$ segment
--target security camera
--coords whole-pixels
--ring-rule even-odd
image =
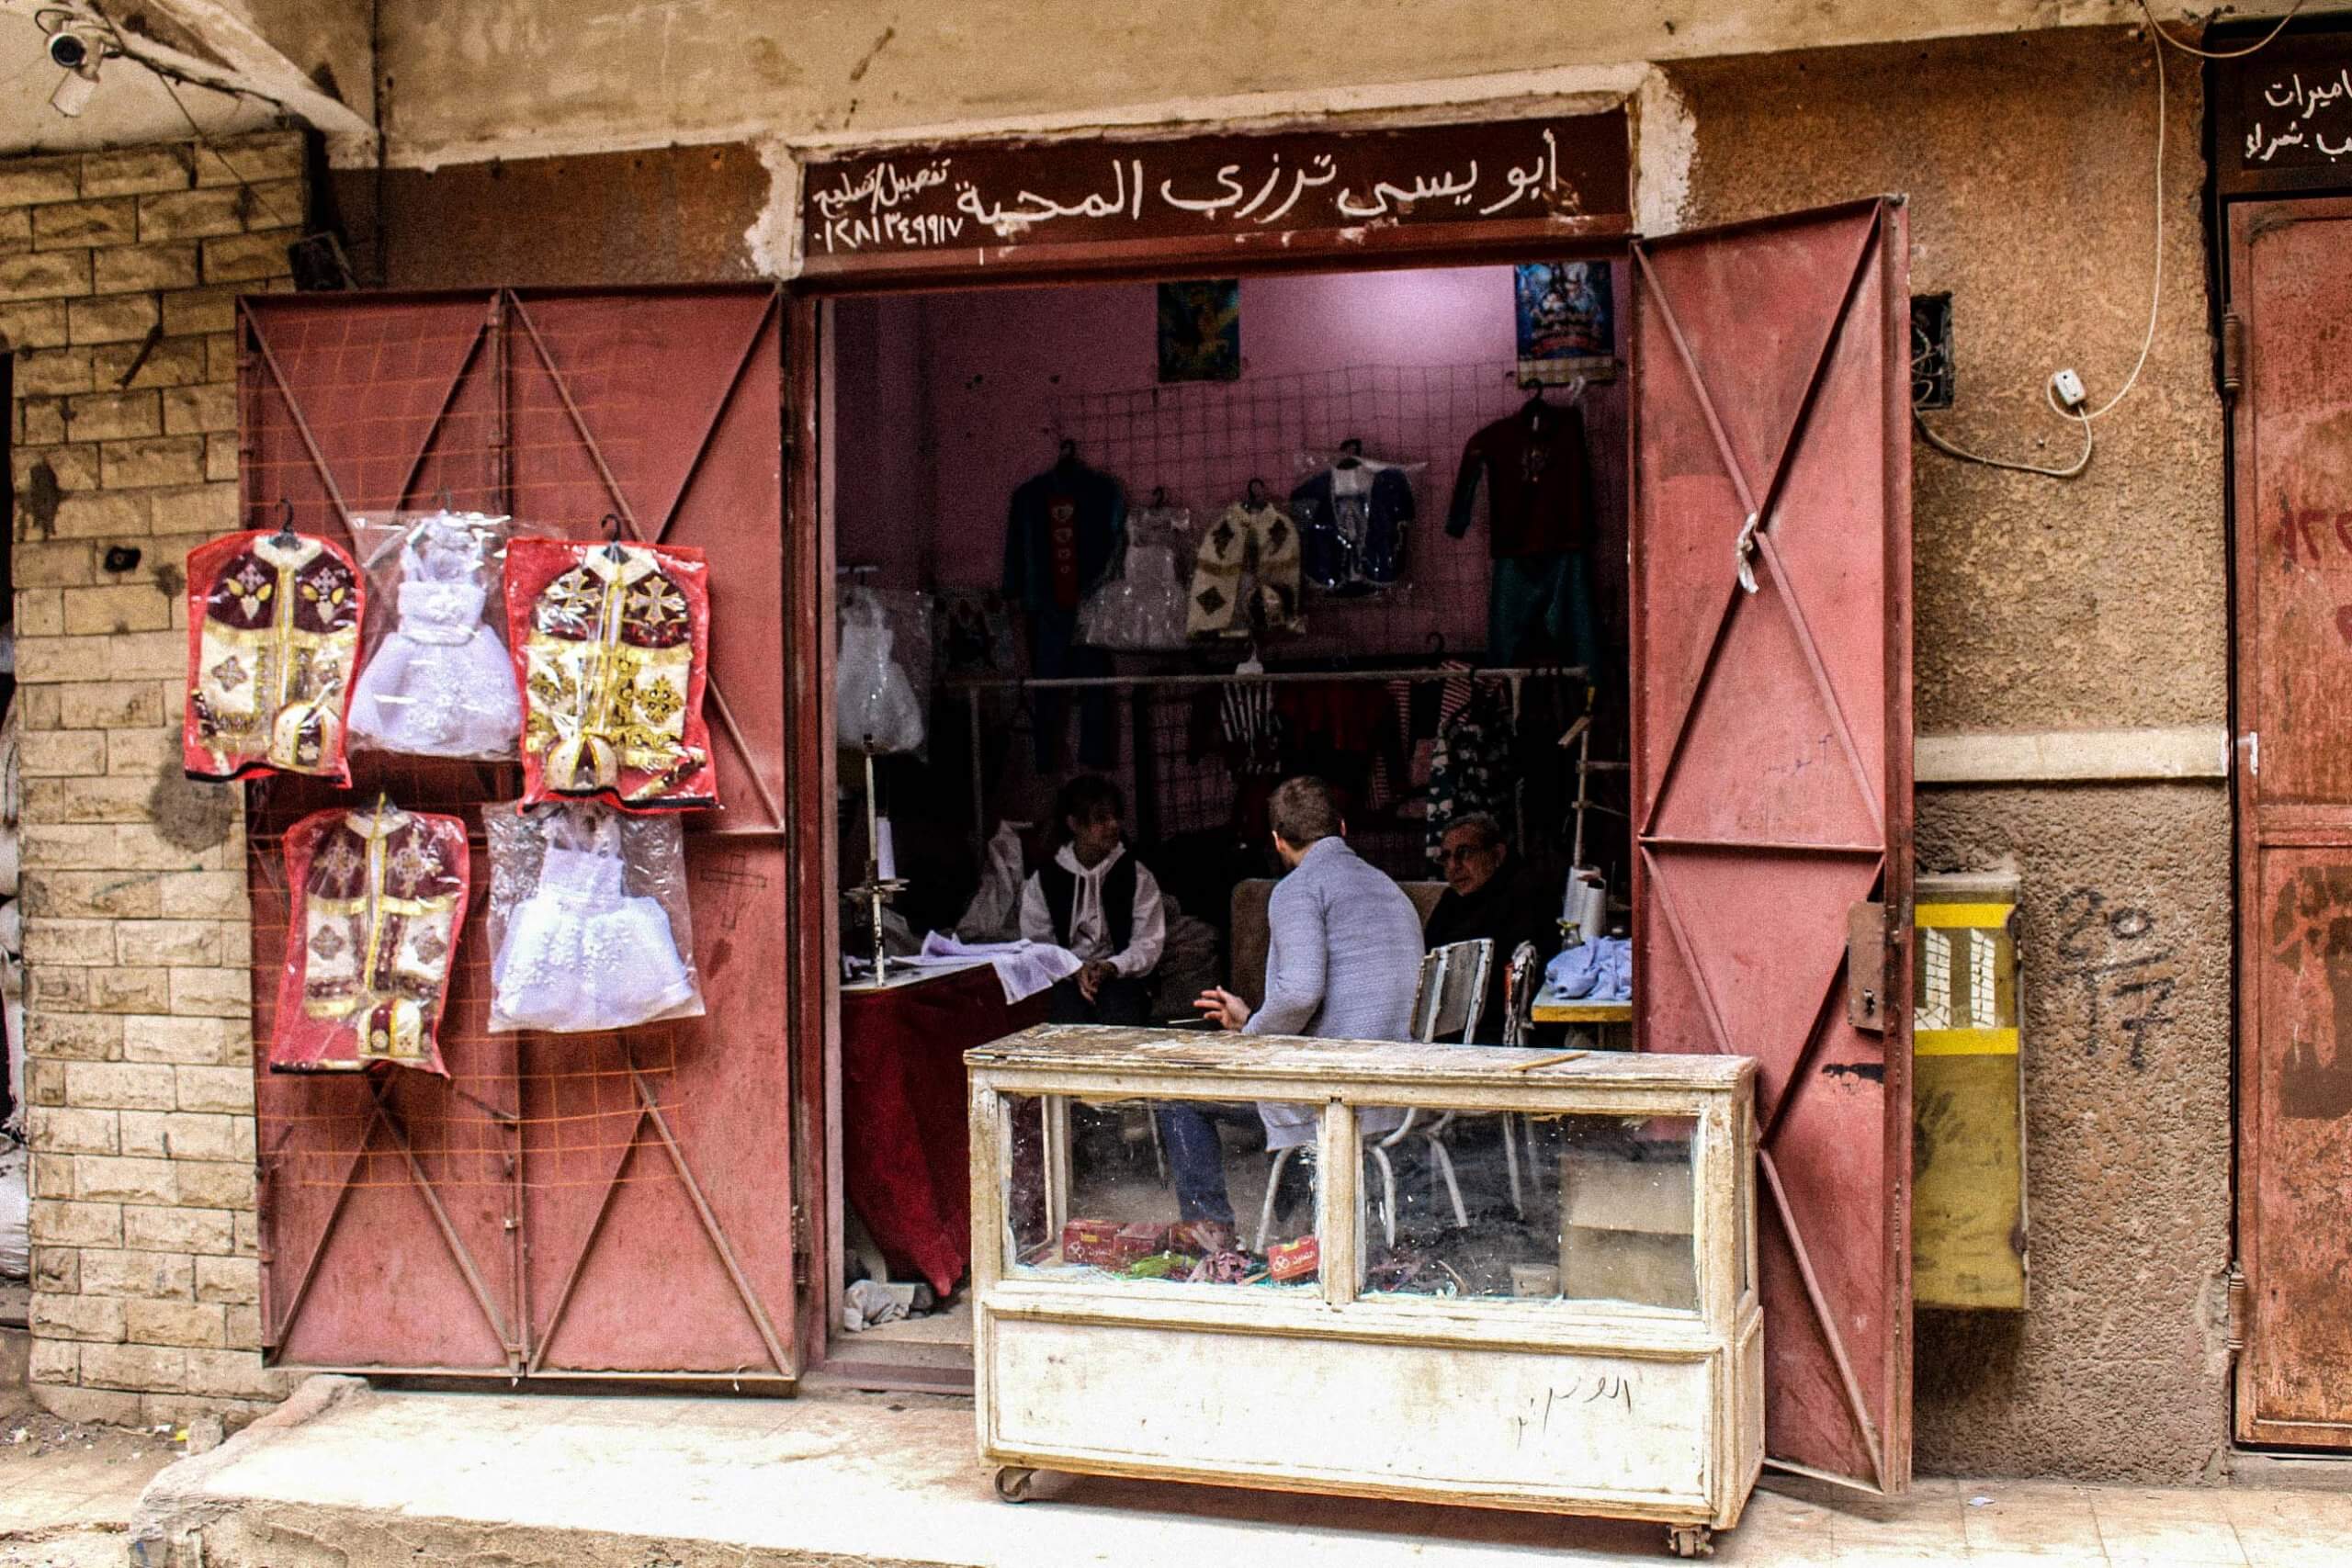
[[[102,54],[102,46],[94,37],[76,28],[65,27],[51,34],[46,40],[47,51],[53,64],[67,71],[83,72],[93,67]]]

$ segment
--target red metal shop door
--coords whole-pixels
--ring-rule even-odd
[[[1889,199],[1634,245],[1633,629],[1637,1029],[1645,1050],[1740,1053],[1759,1059],[1759,1277],[1767,1322],[1767,1451],[1779,1464],[1898,1493],[1909,1477],[1909,987],[1906,965],[1911,863],[1907,306],[1904,209]],[[1873,928],[1883,978],[1848,976],[1849,909],[1875,902],[1888,912]],[[1849,1023],[1849,989],[1872,991],[1873,1028]]]
[[[767,288],[660,292],[514,292],[433,298],[294,297],[247,301],[243,313],[242,483],[247,526],[273,526],[283,500],[300,529],[347,540],[351,515],[446,502],[548,523],[578,537],[615,525],[627,536],[703,547],[713,561],[710,716],[724,809],[688,821],[694,938],[707,1016],[606,1035],[488,1034],[487,866],[479,850],[479,806],[520,795],[516,767],[356,757],[351,792],[274,777],[248,794],[257,1038],[266,1042],[287,911],[279,838],[300,812],[386,792],[399,804],[459,812],[476,829],[475,890],[442,1039],[453,1077],[260,1077],[265,1339],[281,1364],[453,1372],[786,1379],[797,1372],[785,952],[796,914],[786,896],[783,312]]]
[[[2238,1196],[2243,1345],[2236,1366],[2236,1435],[2253,1442],[2352,1448],[2352,746],[2346,746],[2346,681],[2352,674],[2352,365],[2343,352],[2345,301],[2352,296],[2352,199],[2239,204],[2231,209],[2231,310],[2245,320],[2247,353],[2235,417],[2236,681],[2239,862]]]

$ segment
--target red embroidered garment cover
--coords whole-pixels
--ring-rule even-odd
[[[717,779],[702,710],[707,669],[708,584],[705,555],[694,548],[519,538],[509,544],[504,583],[510,647],[524,695],[525,801],[535,803],[560,797],[602,796],[630,811],[690,809],[718,805]]]
[[[345,719],[366,596],[364,584],[349,555],[322,538],[255,530],[209,540],[187,555],[189,646],[188,696],[183,731],[184,769],[192,777],[222,781],[269,769],[329,777],[346,786]]]
[[[287,964],[282,975],[269,1066],[278,1071],[356,1070],[380,1060],[448,1076],[435,1039],[469,886],[468,839],[460,818],[380,807],[373,810],[331,809],[305,815],[287,833],[284,851],[290,901]]]

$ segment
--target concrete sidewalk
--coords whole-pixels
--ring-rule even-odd
[[[145,1568],[425,1568],[492,1560],[508,1568],[1071,1568],[1153,1563],[1316,1568],[1464,1568],[1667,1562],[1660,1527],[1070,1477],[1040,1477],[1035,1503],[1015,1508],[998,1500],[975,1453],[968,1402],[866,1395],[778,1400],[375,1393],[345,1379],[314,1379],[282,1410],[211,1453],[174,1464],[150,1487],[132,1527],[132,1562]],[[1829,1488],[1773,1479],[1736,1530],[1718,1538],[1716,1563],[2242,1564],[2352,1563],[2352,1495],[2225,1487],[2168,1491],[1928,1480],[1900,1506],[1879,1506]]]

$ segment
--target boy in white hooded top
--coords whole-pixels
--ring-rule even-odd
[[[1080,971],[1056,985],[1048,998],[1049,1021],[1139,1026],[1148,1023],[1148,978],[1159,962],[1165,940],[1165,917],[1159,889],[1150,872],[1126,852],[1123,840],[1124,800],[1115,784],[1096,774],[1072,777],[1058,793],[1054,819],[1059,844],[1054,855],[1024,884],[1020,910],[1021,935],[1028,941],[1061,945],[1082,962]]]

